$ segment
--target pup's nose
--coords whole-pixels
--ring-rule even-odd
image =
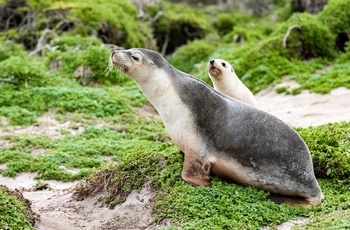
[[[215,61],[216,60],[210,60],[210,64],[213,64]]]

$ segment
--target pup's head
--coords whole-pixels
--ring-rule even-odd
[[[219,59],[213,59],[208,62],[208,73],[211,78],[218,79],[218,80],[222,79],[225,74],[229,74],[234,72],[232,67],[227,61]]]

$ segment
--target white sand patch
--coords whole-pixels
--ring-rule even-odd
[[[5,148],[7,148],[11,146],[12,144],[12,142],[8,140],[0,140],[0,147]]]
[[[40,214],[41,222],[37,223],[35,227],[36,230],[64,230],[68,229],[73,230],[117,229],[158,229],[165,226],[160,226],[152,224],[152,217],[150,213],[150,200],[154,195],[146,185],[140,192],[132,192],[128,197],[126,202],[111,209],[105,207],[101,207],[99,202],[97,201],[98,197],[90,197],[82,201],[76,201],[71,198],[71,193],[66,190],[27,192],[23,193],[24,197],[31,200],[33,211]]]
[[[106,156],[102,155],[100,158],[106,162],[108,163],[112,163],[113,161],[113,157],[111,156]]]
[[[37,173],[19,173],[15,178],[5,177],[0,174],[0,184],[4,185],[12,189],[30,189],[38,182],[34,179],[37,175]]]
[[[59,168],[65,171],[72,173],[74,175],[79,173],[80,169],[72,168],[67,168],[66,166],[62,165],[60,165]]]
[[[41,148],[36,149],[32,150],[31,155],[35,156],[36,157],[44,154],[46,150],[47,149]]]
[[[330,94],[321,94],[309,93],[307,90],[298,95],[292,95],[278,94],[274,89],[282,85],[277,85],[276,87],[263,90],[256,94],[255,96],[258,103],[258,107],[267,112],[268,112],[284,121],[294,127],[301,127],[316,126],[331,122],[350,121],[350,90],[342,87],[332,90]]]
[[[302,217],[295,220],[291,220],[283,223],[277,226],[276,230],[290,230],[294,227],[292,226],[295,226],[310,222],[309,221],[309,218]],[[267,227],[263,227],[259,230],[269,230],[272,228]],[[273,229],[275,229],[274,227]]]
[[[308,222],[309,220],[309,218],[299,218],[296,220],[291,220],[287,222],[285,222],[277,226],[277,230],[288,230],[292,229],[293,226],[303,224]]]
[[[7,169],[7,165],[5,164],[0,164],[0,170],[6,170]]]
[[[68,121],[61,123],[55,119],[55,113],[51,112],[47,112],[42,116],[37,118],[38,124],[36,124],[24,127],[18,126],[7,126],[6,129],[0,129],[0,136],[9,135],[19,135],[23,134],[39,136],[44,136],[49,138],[56,139],[64,138],[64,134],[61,134],[61,130],[65,130],[69,132],[74,135],[82,133],[84,130],[84,126],[77,124],[79,129],[72,129],[71,127],[74,122]]]

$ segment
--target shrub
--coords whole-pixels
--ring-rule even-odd
[[[212,18],[212,22],[213,28],[217,30],[222,37],[231,31],[237,26],[239,25],[251,23],[255,23],[256,19],[251,16],[247,14],[243,14],[238,11],[235,11],[231,13],[221,13],[217,15],[216,10],[215,12],[215,16],[213,13]],[[211,11],[207,13],[211,15]]]
[[[335,36],[330,32],[329,28],[320,22],[316,16],[305,13],[294,13],[287,22],[281,24],[281,26],[272,34],[281,34],[285,35],[290,28],[294,25],[299,26],[294,29],[290,30],[289,36],[284,38],[286,42],[286,46],[289,52],[289,55],[292,57],[298,58],[302,60],[314,58],[333,58],[335,55],[334,49],[335,45]]]
[[[57,47],[56,50],[60,50],[60,51],[64,52],[72,50],[75,51],[84,50],[89,47],[92,46],[101,46],[102,44],[101,40],[100,40],[93,36],[90,36],[84,37],[80,35],[70,35],[66,34],[61,36],[56,39],[52,40],[51,44],[49,44],[53,47]]]
[[[344,51],[345,45],[350,39],[350,2],[347,0],[330,0],[319,15],[320,20],[324,22],[336,36],[336,45],[339,50]]]
[[[263,39],[264,36],[262,31],[260,29],[262,28],[257,28],[257,26],[256,25],[247,23],[246,25],[239,25],[235,26],[231,32],[224,36],[224,41],[229,43],[230,42],[234,41],[234,36],[238,36],[237,37],[235,42],[241,42],[241,43],[258,41],[262,39]]]
[[[11,41],[6,41],[8,42],[3,43],[0,49],[0,62],[13,56],[19,56],[26,55],[23,45],[15,43]]]
[[[111,73],[107,79],[106,74],[107,74],[106,70],[108,63],[110,54],[110,50],[106,48],[103,48],[94,46],[90,46],[85,50],[81,52],[80,61],[79,61],[84,68],[91,68],[91,72],[87,77],[86,83],[93,82],[97,82],[107,84],[111,82],[118,82],[118,79],[116,75]]]
[[[44,8],[49,8],[51,5],[51,1],[49,0],[28,0],[29,5],[33,8],[37,10],[46,9]]]
[[[72,15],[84,23],[77,24],[77,26],[74,33],[87,35],[94,30],[96,31],[103,42],[116,44],[123,47],[148,47],[148,39],[153,39],[149,29],[143,29],[148,27],[146,24],[137,18],[137,8],[127,0],[117,0],[101,2],[102,1],[87,0],[83,1],[71,0],[68,2],[76,3],[76,7],[71,10]]]
[[[126,77],[126,76],[114,68],[112,68],[108,73],[108,65],[110,53],[110,49],[104,46],[102,46],[83,44],[79,47],[80,46],[75,46],[71,47],[69,43],[69,45],[64,45],[58,50],[51,52],[46,52],[47,62],[51,64],[53,63],[57,63],[57,69],[53,69],[50,71],[56,71],[62,75],[66,78],[73,79],[77,79],[81,84],[86,85],[92,85],[101,84],[108,85],[121,83],[126,81],[130,81],[131,79]],[[61,49],[69,49],[63,52],[62,53]],[[87,39],[81,39],[84,40],[87,42]],[[72,45],[75,43],[71,43]]]
[[[16,8],[14,14],[16,17],[6,15],[4,23],[4,28],[7,18],[9,18],[10,26],[16,28],[4,31],[0,36],[1,37],[11,38],[25,45],[28,50],[34,49],[39,41],[42,31],[48,29],[59,35],[63,33],[76,34],[87,36],[94,34],[105,43],[111,43],[123,47],[148,47],[154,45],[154,40],[152,36],[152,32],[147,21],[143,21],[138,18],[138,13],[135,5],[126,0],[98,1],[89,0],[81,1],[73,0],[59,1],[37,0],[29,0],[29,5],[25,4],[21,7]],[[48,40],[52,40],[52,37],[46,36],[43,42],[47,45]]]
[[[338,62],[336,63],[348,63],[350,60],[350,41],[348,41],[345,46],[344,49],[344,53],[342,53],[336,61]]]
[[[350,33],[350,4],[348,0],[329,0],[324,8],[322,12],[320,12],[318,16],[322,20],[325,25],[327,25],[334,34],[345,33]]]
[[[248,87],[250,89],[254,92],[258,91],[269,84],[280,79],[283,75],[291,72],[293,68],[293,65],[288,58],[288,51],[282,47],[282,36],[276,36],[265,39],[255,46],[250,46],[251,42],[244,47],[246,48],[236,49],[235,51],[225,54],[222,59],[229,60],[234,60],[235,63],[231,63],[236,73]]]
[[[169,58],[170,62],[177,68],[187,73],[191,73],[195,70],[195,66],[194,65],[204,60],[208,59],[208,56],[217,48],[215,44],[210,44],[204,40],[196,40],[189,43],[188,44],[177,49],[175,53]]]
[[[213,23],[214,28],[218,31],[220,35],[224,35],[231,31],[234,26],[235,25],[237,24],[236,20],[231,16],[233,15],[225,14],[219,14],[215,19]]]
[[[19,107],[20,106],[12,106],[8,107],[0,107],[0,115],[3,116],[7,117],[9,120],[9,124],[12,125],[19,125],[21,126],[33,124],[36,120],[36,114],[33,112],[27,110],[27,109]]]
[[[12,56],[0,62],[0,78],[4,78],[8,79],[13,83],[19,87],[35,86],[42,85],[47,81],[47,74],[45,70],[46,69],[42,60],[38,57],[30,56],[27,54],[23,54],[20,56]]]
[[[203,38],[207,34],[210,29],[208,21],[207,16],[204,11],[199,9],[195,9],[185,5],[181,4],[173,4],[162,1],[162,10],[159,9],[153,5],[150,5],[147,10],[153,19],[161,10],[162,13],[157,20],[153,20],[151,27],[154,29],[154,33],[159,47],[164,54],[169,54],[175,51],[176,48],[185,44],[190,41]]]

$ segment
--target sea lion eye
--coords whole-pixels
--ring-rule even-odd
[[[222,62],[222,66],[225,67],[226,67],[226,63]]]
[[[140,60],[140,58],[134,55],[131,56],[133,60],[138,61]]]

